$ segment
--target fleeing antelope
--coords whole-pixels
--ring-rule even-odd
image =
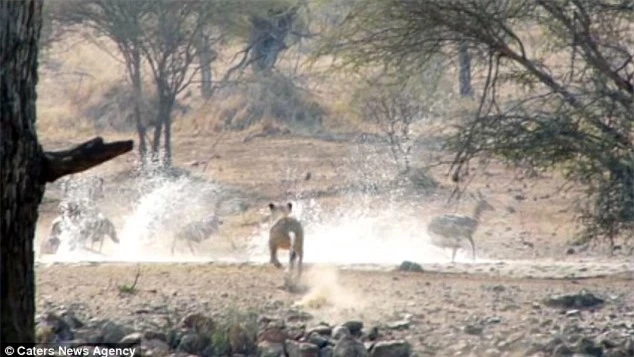
[[[434,217],[427,226],[427,231],[431,238],[433,244],[440,247],[452,249],[452,263],[454,262],[457,250],[462,247],[465,240],[469,241],[472,248],[472,256],[475,261],[476,254],[476,248],[473,240],[473,236],[479,225],[482,213],[487,210],[495,210],[482,196],[478,191],[478,201],[471,217],[462,215],[450,214]]]

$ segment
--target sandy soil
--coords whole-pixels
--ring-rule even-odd
[[[422,195],[410,193],[395,199],[388,194],[337,194],[333,187],[369,179],[352,168],[361,164],[359,152],[341,144],[296,138],[256,140],[245,143],[235,138],[220,146],[206,171],[192,168],[190,162],[208,159],[204,152],[207,140],[182,137],[176,163],[203,178],[231,188],[224,213],[222,234],[201,244],[196,263],[167,264],[195,259],[186,251],[171,257],[162,247],[161,260],[149,255],[158,244],[133,249],[128,244],[136,239],[133,228],[146,210],[160,203],[138,204],[152,193],[141,193],[129,173],[133,163],[130,159],[109,163],[92,171],[106,179],[107,197],[99,204],[121,233],[121,245],[105,242],[104,256],[90,255],[91,263],[55,263],[55,256],[43,256],[37,267],[37,302],[39,312],[73,308],[85,319],[111,319],[139,330],[161,328],[168,321],[196,312],[218,317],[230,311],[250,311],[315,324],[322,320],[334,325],[349,320],[362,320],[367,327],[380,326],[384,339],[406,338],[420,355],[511,356],[550,341],[561,334],[601,337],[604,333],[634,334],[634,298],[631,293],[634,264],[626,249],[610,258],[595,250],[566,252],[574,231],[569,209],[572,195],[563,191],[553,195],[560,183],[553,177],[518,179],[503,167],[492,165],[474,180],[473,189],[480,188],[497,210],[485,218],[476,236],[478,251],[475,263],[466,252],[460,254],[459,263],[449,264],[449,255],[425,242],[425,222],[431,215],[449,211],[469,214],[474,202],[468,198],[457,206],[445,206],[448,188],[446,184],[435,193]],[[283,274],[266,263],[265,230],[257,233],[268,201],[291,200],[304,207],[307,229],[307,262],[309,267],[303,282],[309,290],[301,295],[283,290]],[[164,204],[185,203],[167,210],[166,216],[209,210],[199,189],[187,183],[159,196]],[[577,293],[586,289],[607,300],[602,309],[552,309],[541,302],[552,294]],[[47,234],[61,196],[57,185],[50,185],[40,213],[37,241]],[[119,287],[132,284],[138,267],[132,261],[163,260],[161,264],[142,263],[135,293],[121,295]],[[423,273],[393,271],[403,259],[422,263]],[[169,230],[184,217],[166,224],[158,242],[169,243]],[[256,262],[232,264],[209,263],[231,256],[239,261]],[[233,198],[249,203],[246,211],[231,208]],[[310,199],[301,195],[323,189],[327,194]],[[129,263],[103,263],[108,257]],[[306,172],[313,172],[311,181],[302,180]],[[228,238],[237,243],[238,250],[231,249]],[[345,166],[353,173],[340,171]],[[309,312],[308,319],[300,311]]]
[[[557,331],[571,324],[585,325],[589,323],[596,329],[608,328],[620,322],[632,329],[634,301],[631,291],[633,275],[629,273],[608,277],[575,280],[521,279],[504,274],[455,274],[346,270],[323,266],[312,266],[305,275],[305,283],[311,288],[307,294],[293,294],[282,289],[282,272],[268,266],[203,264],[147,265],[96,264],[71,266],[57,265],[37,268],[38,308],[41,312],[56,306],[74,307],[86,319],[107,317],[141,330],[165,323],[164,316],[184,316],[189,313],[200,312],[212,316],[222,315],[230,310],[255,311],[265,315],[291,318],[301,310],[313,316],[304,322],[309,325],[324,321],[334,324],[360,319],[367,326],[380,326],[386,338],[406,338],[421,355],[467,355],[472,352],[481,355],[510,339],[515,339],[513,348],[505,345],[505,351],[521,350],[536,341],[548,341]],[[552,294],[577,293],[583,289],[597,293],[607,300],[606,307],[596,311],[567,312],[542,306],[542,300]],[[121,295],[117,286],[133,282],[137,268],[141,271],[136,293]],[[465,331],[472,325],[483,326],[484,333],[472,335]]]

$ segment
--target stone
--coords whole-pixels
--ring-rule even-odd
[[[351,332],[350,331],[347,327],[343,326],[337,326],[333,329],[332,334],[332,336],[334,340],[340,340],[341,338],[351,336]]]
[[[117,343],[126,336],[134,332],[131,328],[124,326],[113,321],[107,320],[99,322],[98,326],[101,332],[100,335],[100,343]]]
[[[148,355],[147,351],[151,351],[151,356],[163,356],[167,355],[170,351],[170,346],[164,341],[157,339],[150,339],[146,340],[143,340],[140,345],[141,349],[147,352],[142,355]]]
[[[467,324],[463,329],[463,330],[466,334],[473,335],[478,335],[482,334],[483,330],[483,327],[478,325]]]
[[[181,337],[176,350],[186,352],[192,354],[198,354],[206,349],[210,345],[211,341],[210,337],[191,331],[187,332]]]
[[[329,342],[328,338],[320,334],[315,332],[312,332],[307,336],[306,341],[315,345],[320,348],[323,348],[327,346]]]
[[[283,345],[286,340],[287,340],[288,336],[285,325],[279,321],[271,321],[263,328],[258,332],[258,336],[257,341],[260,342],[280,343]]]
[[[579,294],[562,295],[550,297],[544,300],[544,305],[551,307],[567,309],[586,309],[596,307],[604,304],[605,300],[600,298],[589,292],[583,289]]]
[[[417,263],[409,261],[403,261],[400,265],[398,269],[399,271],[410,272],[423,272],[423,269],[421,265]]]
[[[408,329],[410,326],[410,321],[406,320],[398,320],[400,321],[396,321],[388,323],[387,326],[389,329],[398,330]]]
[[[324,324],[319,324],[319,325],[309,328],[308,331],[309,334],[313,332],[314,332],[323,336],[330,337],[332,334],[333,329],[331,326]]]
[[[262,341],[258,343],[257,350],[257,357],[285,357],[285,352],[284,343],[271,342],[267,341]]]
[[[214,332],[215,328],[215,323],[212,318],[203,315],[199,313],[189,315],[182,320],[181,327],[192,330],[197,333],[210,336]]]
[[[318,356],[321,357],[333,357],[334,355],[334,348],[331,346],[327,346],[325,347],[320,349],[319,352]]]
[[[373,326],[367,334],[367,339],[371,341],[375,341],[379,336],[379,329],[377,326]]]
[[[54,343],[68,341],[74,339],[74,334],[69,324],[62,318],[55,313],[49,312],[36,322],[36,339],[42,343]]]
[[[345,336],[338,340],[334,347],[333,352],[333,357],[365,357],[369,355],[363,344],[351,336]]]
[[[301,342],[290,340],[286,341],[286,352],[289,357],[319,357],[319,348],[315,345],[311,343],[305,342]]]
[[[123,345],[126,347],[131,347],[135,345],[140,344],[143,338],[143,334],[139,332],[134,332],[123,337],[119,342],[119,344]]]
[[[584,337],[577,342],[573,348],[574,352],[579,353],[586,356],[601,357],[603,356],[603,347],[599,346],[592,340]]]
[[[352,320],[344,323],[342,326],[346,327],[350,332],[352,336],[358,337],[361,336],[361,332],[363,328],[363,321]]]
[[[403,340],[393,340],[391,341],[380,341],[375,343],[370,352],[369,357],[409,357],[412,351],[411,345],[407,341]]]

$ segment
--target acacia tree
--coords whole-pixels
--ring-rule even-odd
[[[38,206],[42,199],[46,184],[66,175],[83,171],[131,150],[133,146],[132,140],[105,144],[101,138],[96,138],[69,150],[54,152],[45,152],[39,144],[35,127],[36,117],[36,93],[38,58],[38,45],[42,23],[42,1],[38,0],[0,1],[0,54],[0,119],[1,123],[0,140],[0,183],[2,188],[0,270],[1,293],[0,314],[0,333],[5,343],[25,343],[34,342],[34,324],[35,304],[33,243],[38,215]]]
[[[365,2],[351,13],[336,42],[324,48],[342,52],[368,63],[379,62],[408,71],[419,69],[431,56],[453,56],[462,42],[486,64],[487,71],[477,112],[450,138],[450,147],[456,150],[454,165],[454,177],[458,182],[463,168],[474,156],[481,154],[495,155],[513,164],[539,169],[561,169],[568,179],[582,185],[589,196],[581,215],[588,237],[608,237],[610,242],[624,229],[631,229],[634,224],[634,145],[632,141],[634,79],[634,40],[631,35],[634,11],[631,1],[561,0],[524,0],[502,1],[468,0],[389,0]],[[530,41],[536,33],[539,41]]]
[[[80,24],[85,28],[92,30],[91,34],[97,38],[105,37],[113,41],[123,59],[128,79],[132,86],[134,95],[133,116],[137,132],[141,163],[145,162],[147,151],[146,137],[147,125],[142,119],[143,98],[141,41],[142,37],[142,25],[149,11],[150,0],[125,1],[121,0],[69,0],[59,4],[54,16],[60,23],[65,25]]]
[[[158,109],[152,149],[153,159],[158,159],[161,135],[164,135],[164,151],[163,164],[170,167],[172,154],[171,143],[171,137],[172,113],[177,95],[189,86],[201,67],[193,65],[198,56],[198,44],[201,34],[209,18],[208,13],[213,10],[215,3],[210,1],[153,0],[147,19],[143,25],[143,39],[141,47],[143,55],[149,65],[157,91]]]

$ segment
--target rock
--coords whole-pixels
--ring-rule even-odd
[[[209,346],[211,341],[210,337],[190,331],[182,335],[178,344],[176,350],[186,352],[192,354],[198,354],[204,350]]]
[[[321,357],[333,357],[334,355],[334,350],[332,346],[327,346],[321,349],[320,350],[318,356]]]
[[[74,334],[69,324],[61,317],[53,313],[46,313],[36,324],[36,340],[40,343],[55,343],[67,341],[74,339]]]
[[[406,320],[398,320],[400,321],[395,321],[387,324],[387,327],[390,329],[397,330],[408,329],[410,325],[410,321]]]
[[[342,325],[348,329],[352,336],[358,337],[361,336],[361,332],[363,328],[363,322],[361,321],[352,320],[346,322]]]
[[[179,329],[173,329],[168,332],[166,341],[170,347],[172,349],[176,349],[179,344],[182,337],[187,331],[188,330],[177,328]]]
[[[315,332],[311,332],[306,339],[306,341],[315,345],[319,347],[319,348],[323,348],[327,346],[329,342],[328,338],[320,334]]]
[[[124,336],[119,342],[119,344],[123,345],[126,347],[131,347],[135,345],[140,344],[143,338],[143,334],[139,332],[134,332],[134,333]]]
[[[290,340],[286,341],[286,352],[289,357],[319,357],[319,348],[315,345],[311,343],[305,342],[301,342]]]
[[[423,269],[421,265],[417,263],[409,261],[403,261],[400,265],[398,269],[399,271],[412,272],[423,272]]]
[[[140,349],[146,352],[141,355],[147,356],[150,354],[146,353],[149,351],[152,356],[164,356],[170,353],[170,348],[168,344],[164,341],[156,339],[150,339],[148,340],[143,340],[140,345]]]
[[[575,345],[573,349],[574,352],[582,354],[586,356],[590,356],[599,357],[603,356],[603,349],[601,346],[597,346],[593,340],[586,338],[581,338]]]
[[[286,328],[287,332],[288,338],[294,340],[298,340],[304,336],[306,336],[306,330],[304,325],[291,325]]]
[[[605,301],[602,299],[597,297],[593,294],[585,290],[584,290],[577,294],[565,295],[556,296],[548,298],[544,300],[544,305],[549,307],[569,309],[586,309],[602,305]]]
[[[571,348],[564,344],[560,344],[553,350],[552,355],[553,356],[569,356],[573,355],[574,352],[573,351]]]
[[[325,324],[321,324],[316,326],[309,329],[308,330],[309,335],[310,333],[314,332],[323,336],[329,337],[333,334],[332,333],[333,330],[331,326]]]
[[[210,336],[214,332],[215,328],[215,322],[209,317],[203,315],[199,313],[189,315],[182,320],[181,327],[192,330],[197,333],[204,335]]]
[[[85,324],[80,320],[76,317],[75,313],[71,310],[66,310],[68,311],[64,311],[61,315],[62,319],[67,323],[70,328],[75,329],[81,328],[85,326]]]
[[[292,310],[294,311],[289,311],[286,317],[286,321],[290,323],[297,322],[306,322],[311,320],[315,318],[309,313],[302,311],[296,311]]]
[[[152,331],[145,331],[143,334],[143,339],[148,340],[154,340],[154,339],[166,342],[168,341],[168,338],[166,334],[162,332]]]
[[[478,335],[482,334],[483,330],[483,327],[478,325],[467,324],[463,329],[463,330],[466,334],[473,335]]]
[[[337,326],[333,329],[332,333],[332,337],[334,340],[338,340],[344,337],[352,336],[350,331],[347,327],[343,326]]]
[[[370,352],[369,357],[409,357],[411,353],[411,345],[407,341],[403,340],[394,340],[392,341],[382,341],[375,343]]]
[[[258,332],[257,342],[264,342],[277,343],[284,344],[284,343],[288,337],[284,322],[280,320],[275,320],[270,322]]]
[[[367,334],[367,336],[366,336],[368,340],[372,341],[376,340],[379,336],[379,329],[377,326],[373,326]]]
[[[258,343],[257,350],[257,357],[285,357],[284,343],[271,342],[267,341],[262,341]]]
[[[105,320],[98,323],[98,327],[100,331],[99,338],[99,342],[104,343],[116,343],[120,341],[127,335],[132,334],[133,330],[129,328],[109,320]]]
[[[348,335],[349,336],[345,336],[338,340],[334,347],[333,352],[333,357],[363,357],[368,356],[367,350],[366,350],[364,345],[353,337]]]

